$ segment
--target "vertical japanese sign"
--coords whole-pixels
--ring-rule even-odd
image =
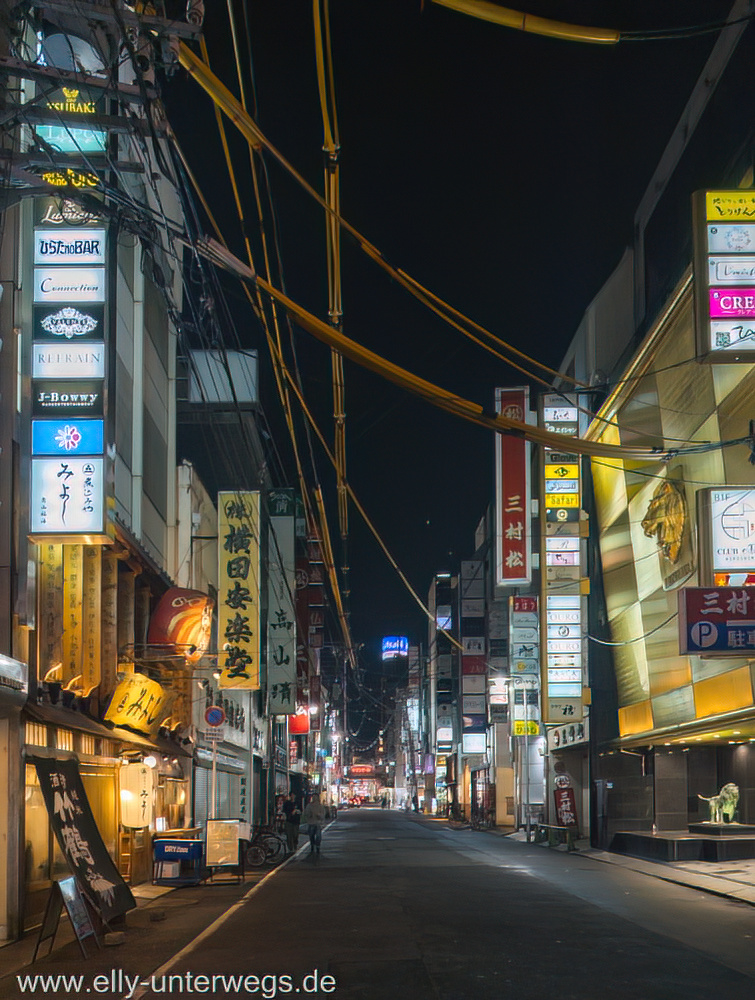
[[[101,626],[102,630],[101,653],[101,674],[102,694],[107,696],[115,689],[118,660],[118,559],[112,552],[104,552],[102,557]]]
[[[270,526],[268,560],[269,569],[268,588],[267,659],[268,710],[271,715],[290,715],[296,712],[296,682],[297,634],[295,618],[294,597],[296,583],[294,501],[293,489],[281,489],[269,492]]]
[[[218,666],[221,672],[218,687],[256,689],[260,688],[260,495],[258,491],[224,492],[218,494],[218,546],[219,560],[218,583]]]
[[[35,766],[52,829],[62,852],[79,885],[107,922],[136,907],[132,893],[120,875],[104,844],[93,816],[75,759],[63,760],[29,757],[27,761]]]
[[[142,829],[151,825],[154,818],[154,798],[155,772],[144,763],[128,763],[118,768],[118,777],[120,789],[121,824],[125,827],[136,829]]]
[[[63,623],[62,646],[62,672],[61,681],[65,685],[80,677],[82,672],[83,612],[83,545],[65,545],[63,549]]]
[[[39,548],[40,553],[39,574],[39,675],[43,680],[48,670],[62,662],[63,610],[63,545],[45,542]]]
[[[498,434],[496,438],[496,563],[495,582],[497,586],[514,586],[529,583],[531,579],[530,536],[530,446],[522,436],[510,434]],[[529,388],[496,389],[496,412],[523,423],[527,421],[529,410]]]
[[[694,206],[696,322],[698,353],[719,362],[746,361],[751,363],[755,355],[755,191],[739,189],[730,191],[703,191],[694,193]]]
[[[83,551],[83,598],[82,607],[83,629],[82,652],[82,673],[81,686],[84,696],[90,694],[93,689],[99,685],[101,678],[101,618],[102,596],[102,551],[100,546],[84,546]]]

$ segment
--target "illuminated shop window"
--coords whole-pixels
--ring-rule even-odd
[[[64,750],[73,751],[74,747],[73,732],[62,729],[57,729],[55,744],[57,749]]]
[[[25,726],[25,742],[29,745],[45,747],[48,745],[47,728],[45,725],[31,722],[27,722]]]

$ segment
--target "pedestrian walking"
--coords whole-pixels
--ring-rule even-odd
[[[325,812],[318,793],[315,793],[303,810],[301,817],[301,823],[307,826],[307,830],[310,842],[310,854],[320,854],[321,833],[325,818]]]
[[[282,810],[284,815],[284,829],[288,850],[290,854],[296,853],[298,846],[301,812],[297,804],[295,795],[292,791],[286,800],[283,804]]]

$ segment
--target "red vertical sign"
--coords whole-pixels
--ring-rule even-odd
[[[513,586],[531,582],[530,554],[530,488],[529,445],[522,435],[501,433],[497,437],[496,469],[497,535],[496,584],[503,586]],[[527,422],[529,407],[529,390],[525,388],[496,390],[496,410],[502,415],[522,423]]]

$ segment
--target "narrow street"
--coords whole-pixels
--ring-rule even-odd
[[[321,857],[310,858],[308,846],[250,893],[245,901],[229,908],[200,932],[195,923],[187,944],[158,955],[140,944],[139,931],[129,931],[127,944],[82,962],[73,943],[34,967],[37,973],[86,973],[81,993],[126,997],[192,996],[196,993],[280,996],[290,993],[372,1000],[560,997],[584,1000],[661,1000],[719,995],[750,1000],[755,974],[755,911],[747,906],[576,855],[568,855],[485,833],[449,830],[443,822],[371,808],[343,812],[324,834]],[[94,986],[94,972],[107,974],[109,965],[141,980],[116,994]],[[40,995],[7,979],[2,996]],[[175,910],[172,920],[192,919],[193,906]],[[260,977],[232,983],[212,976]],[[206,895],[229,891],[208,885],[198,891]],[[170,895],[178,903],[184,890]]]
[[[670,998],[701,995],[725,988],[729,996],[751,997],[755,963],[750,935],[755,933],[753,909],[586,860],[470,831],[450,831],[445,825],[371,808],[344,813],[326,835],[320,862],[304,854],[263,889],[249,911],[244,910],[175,967],[183,971],[254,970],[302,975],[315,968],[335,976],[338,997],[391,998],[440,997],[444,1000],[513,996],[533,998],[556,993],[561,997]],[[249,940],[251,954],[239,952],[239,941]]]

